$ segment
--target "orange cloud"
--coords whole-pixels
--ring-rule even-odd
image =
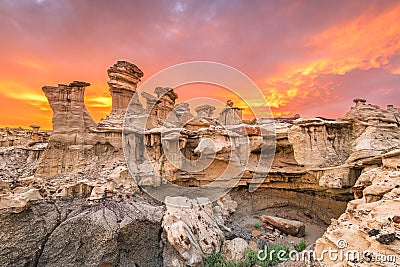
[[[45,66],[39,63],[32,61],[23,61],[18,63],[23,66],[24,66],[38,70],[44,70],[45,68]]]
[[[280,112],[274,111],[276,115],[284,110],[287,105],[296,99],[300,99],[316,97],[323,101],[330,101],[334,99],[333,91],[335,84],[331,82],[324,84],[317,80],[322,75],[330,74],[339,75],[344,75],[349,72],[356,69],[363,70],[386,67],[389,63],[389,57],[400,53],[400,46],[399,42],[400,34],[400,5],[395,8],[387,11],[375,17],[368,15],[363,15],[353,20],[342,25],[337,25],[329,28],[320,33],[310,36],[304,47],[311,51],[315,59],[305,64],[300,62],[296,64],[291,64],[286,67],[284,72],[278,74],[274,77],[270,77],[266,82],[262,82],[265,94],[268,102],[271,107],[279,109]],[[398,70],[393,70],[392,73],[397,73]]]

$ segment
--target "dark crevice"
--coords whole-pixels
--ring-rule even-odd
[[[42,242],[35,258],[33,266],[38,266],[38,264],[44,250],[46,244],[48,240],[51,235],[59,226],[63,221],[61,217],[62,216],[60,211],[56,203],[54,203],[55,210],[57,211],[58,215],[57,221],[55,225],[50,231],[51,232],[47,233]]]

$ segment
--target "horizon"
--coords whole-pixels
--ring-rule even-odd
[[[97,122],[111,111],[111,99],[107,83],[107,69],[118,60],[125,60],[135,64],[144,72],[142,83],[164,68],[180,63],[199,60],[219,62],[233,67],[249,76],[262,91],[275,117],[291,117],[298,113],[303,117],[319,116],[336,119],[343,116],[353,104],[353,98],[365,98],[367,102],[385,108],[388,104],[400,107],[400,3],[396,1],[357,1],[345,2],[293,1],[289,2],[277,1],[247,3],[243,1],[210,1],[194,2],[172,1],[117,1],[113,6],[99,0],[94,8],[88,1],[54,1],[38,0],[34,1],[0,1],[0,32],[4,38],[0,46],[5,53],[1,60],[0,83],[0,127],[20,127],[27,128],[32,124],[38,124],[43,129],[51,129],[52,112],[41,89],[45,85],[68,84],[74,80],[82,80],[92,84],[86,90],[85,103],[92,116]],[[201,90],[178,88],[179,97],[177,103],[196,97],[212,97],[224,103],[230,96],[222,89],[202,84]],[[240,106],[242,102],[238,100],[234,103]]]

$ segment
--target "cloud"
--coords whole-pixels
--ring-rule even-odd
[[[51,119],[51,112],[44,110],[47,104],[38,99],[43,85],[67,84],[74,80],[83,80],[92,84],[86,91],[88,109],[96,120],[106,115],[110,108],[106,69],[118,60],[128,60],[138,65],[145,73],[143,81],[164,68],[179,63],[196,60],[206,60],[220,62],[233,66],[251,77],[262,90],[276,116],[287,116],[295,113],[326,116],[341,116],[351,104],[350,96],[364,94],[370,97],[371,102],[382,103],[387,100],[399,105],[399,85],[397,77],[400,73],[399,45],[400,23],[400,4],[396,1],[261,1],[175,1],[115,1],[111,4],[106,1],[97,1],[95,6],[91,1],[28,1],[0,1],[0,33],[2,37],[0,65],[0,96],[17,101],[25,101],[31,108],[25,108],[27,117],[36,112],[48,118],[39,118],[45,123]],[[0,120],[0,125],[13,119],[24,123],[5,105],[1,105],[0,112],[10,119]],[[209,90],[210,95],[225,103],[226,98],[235,98],[218,90]],[[180,99],[191,97],[192,92],[184,92]],[[391,90],[389,94],[378,94],[380,89]],[[14,91],[13,95],[7,83],[14,83]],[[239,98],[234,100],[237,105],[244,107]],[[263,101],[251,100],[255,107]],[[27,90],[21,91],[20,84]],[[244,114],[251,114],[245,109]],[[381,95],[392,97],[387,99]]]
[[[355,70],[367,71],[371,69],[385,69],[390,63],[391,56],[399,55],[400,49],[400,9],[400,5],[395,8],[390,9],[375,17],[363,15],[342,24],[332,26],[319,33],[309,36],[309,40],[304,46],[311,51],[316,59],[303,65],[299,63],[294,70],[291,63],[280,76],[265,81],[264,91],[271,106],[282,111],[290,105],[301,107],[302,102],[309,101],[328,102],[336,100],[339,96],[340,86],[338,76],[345,76]],[[385,92],[392,92],[393,88],[378,89],[374,90],[385,90]],[[322,78],[327,75],[331,75],[330,81]],[[359,90],[360,94],[366,91]],[[369,79],[366,74],[364,79]]]

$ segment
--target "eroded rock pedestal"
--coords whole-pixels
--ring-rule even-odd
[[[140,81],[143,76],[143,72],[135,65],[131,63],[124,61],[119,61],[107,70],[109,78],[108,85],[109,85],[112,98],[112,106],[111,115],[123,115],[136,92],[137,85]],[[136,109],[140,110],[142,106],[138,105]],[[138,98],[134,100],[138,102]]]
[[[74,81],[68,85],[61,84],[57,87],[45,86],[42,89],[46,96],[53,111],[53,132],[50,141],[75,144],[85,144],[87,140],[86,134],[87,134],[89,127],[94,127],[96,124],[88,112],[84,103],[84,96],[86,87],[91,85],[85,82]]]

